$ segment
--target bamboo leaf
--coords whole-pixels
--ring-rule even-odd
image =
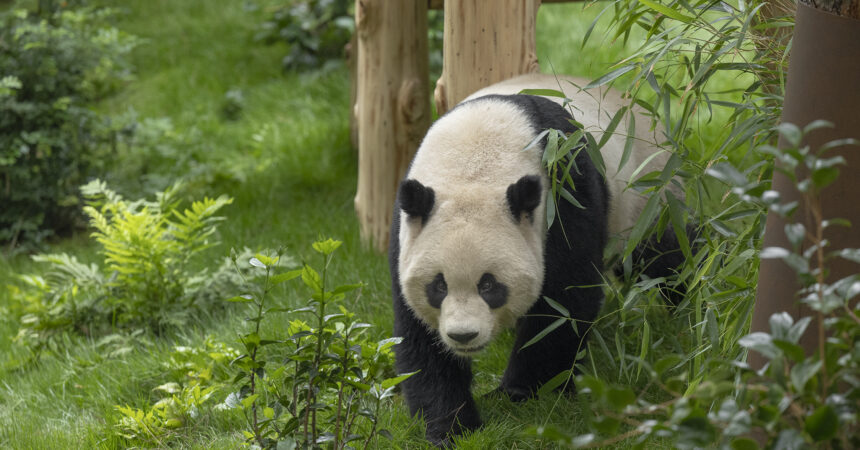
[[[688,23],[692,22],[694,18],[687,16],[683,14],[679,11],[671,8],[667,6],[661,4],[650,0],[639,0],[639,2],[660,13],[666,16],[683,22]]]
[[[554,309],[560,313],[565,317],[570,318],[570,313],[567,308],[566,308],[554,300],[553,300],[548,297],[544,296],[543,299]]]
[[[540,96],[551,97],[555,97],[566,98],[565,94],[561,91],[552,89],[524,89],[519,92],[520,94]]]
[[[564,323],[570,319],[564,318],[559,318],[545,328],[522,346],[519,350],[520,351],[534,344],[553,331]]]
[[[637,64],[629,64],[606,74],[591,82],[582,89],[586,90],[591,89],[597,87],[602,86],[611,82],[623,75],[637,68]]]
[[[625,140],[625,144],[619,164],[618,171],[620,172],[627,162],[632,152],[632,148],[635,138],[635,114],[629,114],[629,119],[627,131],[627,135]]]
[[[639,218],[635,224],[631,232],[626,245],[623,256],[625,258],[631,255],[636,246],[641,242],[646,233],[652,226],[657,215],[659,203],[659,197],[656,195],[652,195],[647,202]]]
[[[624,106],[617,111],[604,131],[602,136],[597,145],[597,149],[602,149],[605,144],[612,136],[621,120],[624,116],[628,110],[629,106]]]

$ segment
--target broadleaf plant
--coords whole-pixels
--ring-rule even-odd
[[[95,231],[91,235],[98,242],[103,264],[85,264],[69,254],[45,254],[33,256],[34,260],[48,265],[44,275],[23,275],[19,277],[26,287],[14,311],[20,318],[20,330],[15,340],[31,349],[35,357],[43,350],[55,351],[55,339],[68,332],[91,336],[101,336],[114,331],[142,329],[158,333],[168,327],[186,324],[189,316],[210,306],[216,292],[231,284],[230,277],[215,276],[195,266],[195,257],[204,250],[218,244],[215,234],[220,217],[216,214],[233,200],[226,196],[193,202],[188,208],[182,210],[178,196],[181,186],[177,185],[156,195],[156,200],[126,200],[98,179],[80,188],[87,204],[83,209]]]
[[[258,253],[249,261],[258,277],[249,279],[246,292],[228,300],[247,304],[250,315],[245,320],[251,325],[239,338],[245,351],[231,363],[240,371],[233,380],[238,390],[220,407],[241,410],[248,426],[243,432],[249,443],[262,448],[368,448],[379,436],[390,437],[390,433],[378,425],[382,405],[390,400],[397,385],[413,374],[392,375],[393,358],[392,347],[400,340],[393,338],[373,342],[366,334],[369,324],[361,322],[342,304],[347,295],[359,297],[362,285],[358,283],[331,287],[330,270],[334,253],[342,242],[328,239],[315,242],[312,247],[322,260],[317,268],[305,262],[300,268],[284,271],[279,267],[282,251],[269,254]],[[272,292],[275,286],[299,278],[310,295],[305,306],[289,309],[273,305]],[[263,336],[263,323],[287,315],[285,336]],[[299,315],[307,315],[307,320],[299,319]]]
[[[730,184],[734,192],[754,207],[766,208],[786,218],[786,231],[792,248],[765,248],[760,257],[781,259],[796,271],[800,288],[797,298],[813,311],[813,316],[798,318],[783,312],[772,315],[769,320],[770,332],[757,331],[730,342],[720,342],[719,335],[707,337],[712,346],[728,346],[736,357],[727,359],[721,351],[702,354],[706,375],[698,375],[688,370],[690,355],[670,353],[651,365],[642,357],[632,359],[646,374],[649,383],[659,394],[645,390],[637,393],[630,387],[609,383],[594,375],[578,376],[576,382],[580,393],[588,396],[594,415],[589,417],[588,433],[576,435],[552,427],[532,427],[528,433],[572,447],[598,447],[629,440],[636,448],[645,448],[654,438],[678,448],[804,448],[857,448],[860,444],[860,310],[855,298],[860,292],[860,273],[834,280],[827,279],[828,265],[835,259],[856,253],[858,249],[833,249],[822,233],[824,229],[842,221],[824,218],[818,198],[826,194],[828,180],[816,180],[816,171],[828,167],[825,151],[833,145],[817,150],[789,144],[789,148],[762,147],[761,152],[775,156],[779,168],[803,194],[810,216],[816,218],[810,230],[805,230],[804,217],[793,217],[796,206],[782,203],[780,193],[769,190],[761,192],[743,176],[725,167],[713,169],[714,176]],[[800,143],[803,135],[811,130],[782,123],[780,129],[788,142]],[[813,333],[813,327],[819,332],[819,348],[812,350],[805,349],[799,344],[804,333]],[[759,353],[767,363],[756,371],[744,361],[748,351]],[[709,307],[704,313],[704,329],[717,330],[709,324],[717,320]],[[844,145],[858,142],[840,141]]]

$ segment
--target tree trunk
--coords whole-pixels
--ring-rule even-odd
[[[351,145],[354,150],[358,150],[358,120],[357,109],[358,79],[357,75],[358,67],[358,50],[357,33],[353,33],[349,43],[345,45],[345,54],[350,76],[350,100],[349,113],[350,141]]]
[[[782,121],[802,127],[819,118],[834,123],[834,128],[816,131],[807,136],[804,143],[814,150],[835,139],[852,137],[860,140],[860,29],[860,0],[835,1],[821,0],[816,8],[802,3],[798,6]],[[843,146],[829,151],[827,157],[842,155],[847,163],[836,182],[826,188],[818,200],[825,219],[842,218],[851,221],[852,227],[832,226],[825,231],[825,238],[830,242],[829,249],[860,248],[860,148]],[[787,281],[797,279],[795,272],[780,260],[768,259],[761,262],[755,309],[750,331],[770,331],[768,320],[773,313],[788,311],[795,319],[815,314],[796,300],[799,283]],[[813,230],[815,225],[809,217],[810,211],[791,181],[775,172],[772,188],[781,193],[783,201],[799,200],[799,207],[793,218],[805,222],[806,230]],[[784,233],[785,222],[778,215],[768,214],[763,247],[791,247]],[[830,282],[860,271],[860,265],[841,259],[834,259],[830,265]],[[818,348],[821,333],[812,326],[802,339],[801,344],[809,354]],[[749,362],[754,367],[761,367],[766,361],[757,353],[750,353]],[[849,16],[842,17],[825,11],[832,11]],[[781,141],[779,146],[784,149],[787,144]]]
[[[446,0],[444,8],[443,73],[437,83],[434,96],[437,110],[440,116],[476,90],[517,75],[539,71],[536,53],[536,14],[541,0]]]
[[[860,1],[856,0],[800,0],[800,3],[811,8],[830,13],[838,16],[860,20]]]
[[[356,110],[358,124],[359,170],[355,207],[358,217],[363,241],[382,251],[387,246],[392,207],[397,186],[430,123],[427,33],[427,1],[356,0],[355,14],[358,39],[357,95]]]

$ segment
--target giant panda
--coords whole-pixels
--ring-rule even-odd
[[[423,414],[429,441],[444,446],[454,436],[482,425],[470,388],[472,377],[469,359],[485,348],[501,330],[513,326],[517,335],[498,391],[517,401],[533,396],[539,387],[560,372],[573,368],[577,353],[585,348],[585,333],[601,308],[605,248],[611,236],[622,236],[634,224],[647,199],[626,187],[633,171],[647,161],[645,172],[661,168],[669,155],[656,144],[660,131],[639,131],[629,161],[618,171],[626,136],[611,136],[602,151],[607,173],[604,179],[585,151],[580,152],[570,173],[576,190],[572,193],[584,210],[564,200],[556,202],[556,220],[547,228],[546,208],[550,180],[541,162],[543,145],[529,146],[543,130],[551,128],[570,133],[575,131],[570,112],[560,105],[560,99],[516,94],[526,88],[562,90],[571,101],[573,117],[599,140],[601,131],[624,102],[616,91],[581,91],[573,85],[584,86],[588,82],[577,78],[532,74],[511,79],[480,90],[438,119],[428,130],[398,190],[393,210],[389,255],[394,311],[394,335],[403,339],[395,348],[398,372],[418,372],[401,385],[411,414]],[[543,297],[550,298],[568,310],[579,326],[559,326],[530,347],[520,348],[560,316]],[[649,118],[640,117],[637,124],[649,124]]]

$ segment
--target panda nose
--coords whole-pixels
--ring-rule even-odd
[[[453,339],[453,340],[463,344],[467,343],[473,339],[478,336],[479,332],[466,332],[460,333],[452,332],[448,332],[447,334],[449,338]]]

